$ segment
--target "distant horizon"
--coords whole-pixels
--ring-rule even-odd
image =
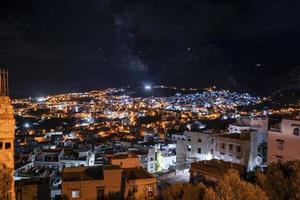
[[[128,86],[114,87],[108,87],[95,89],[91,89],[76,91],[69,91],[55,92],[42,95],[32,95],[16,97],[15,96],[10,94],[11,98],[14,99],[34,98],[44,97],[49,96],[53,96],[66,94],[77,93],[88,93],[94,91],[101,91],[109,89],[119,89],[126,88],[134,90],[142,89],[144,88],[143,86],[131,85],[126,85]],[[158,89],[168,89],[177,90],[186,89],[186,91],[182,91],[186,94],[193,94],[199,92],[199,90],[204,90],[211,87],[215,87],[215,89],[216,91],[227,90],[230,92],[245,93],[247,93],[254,96],[261,97],[265,97],[262,95],[258,95],[245,91],[240,91],[232,89],[228,89],[215,86],[199,87],[200,88],[194,87],[181,87],[170,85],[153,85],[152,88],[153,90]],[[159,88],[159,86],[164,86],[167,88]],[[192,90],[188,90],[191,88],[195,89],[198,91]],[[177,87],[177,89],[173,89],[170,87]],[[145,91],[145,93],[149,93],[149,91]],[[190,91],[192,92],[188,93],[186,92]]]

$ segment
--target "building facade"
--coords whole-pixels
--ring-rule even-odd
[[[300,120],[293,120],[283,119],[278,128],[271,128],[268,132],[268,164],[277,162],[277,161],[300,160]]]
[[[181,137],[175,136],[174,138],[178,139],[176,142],[176,165],[178,169],[184,168],[191,163],[196,161],[203,160],[209,160],[213,158],[214,156],[215,136],[212,132],[208,131],[197,132],[185,131],[183,135],[185,137]]]
[[[14,148],[15,126],[15,122],[13,109],[10,98],[8,96],[8,72],[0,69],[0,175],[1,173],[0,180],[0,199],[14,200],[15,198],[13,172],[14,174]]]

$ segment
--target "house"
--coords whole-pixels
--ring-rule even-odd
[[[214,159],[207,161],[199,161],[191,164],[190,173],[190,182],[193,183],[197,183],[204,180],[207,181],[212,182],[216,182],[220,180],[229,170],[236,170],[240,173],[244,172],[244,167],[243,165],[225,161]]]
[[[121,192],[122,176],[122,169],[118,166],[96,166],[94,167],[79,167],[67,168],[63,169],[62,178],[62,194],[63,198],[72,199],[81,199],[96,200],[94,199],[100,200],[104,199],[112,195],[117,195]]]
[[[299,160],[300,160],[300,120],[297,120],[283,119],[277,128],[271,128],[268,132],[268,164],[274,163],[278,161]]]

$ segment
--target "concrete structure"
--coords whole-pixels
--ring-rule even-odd
[[[241,164],[245,166],[248,166],[250,154],[251,144],[250,146],[251,140],[250,133],[245,131],[240,134],[239,133],[233,134],[225,134],[219,135],[216,137],[216,141],[215,158],[218,159],[229,162]]]
[[[71,149],[54,148],[56,149],[43,149],[39,151],[36,155],[34,163],[34,166],[41,167],[47,167],[60,171],[64,168],[68,167],[89,166],[94,166],[95,156],[96,155],[89,150]]]
[[[117,165],[121,167],[122,168],[138,168],[142,165],[140,163],[139,157],[133,154],[118,154],[120,155],[115,155],[110,158],[110,164],[113,165]]]
[[[37,199],[50,200],[50,194],[49,185],[46,180],[42,179],[23,179],[25,180],[16,181],[15,186],[16,200],[30,200]]]
[[[110,166],[83,167],[73,168],[64,168],[62,176],[62,197],[68,199],[86,199],[90,200],[119,199],[125,199],[130,197],[134,197],[137,199],[155,199],[157,194],[156,187],[156,178],[141,167],[137,168],[126,168],[122,169],[120,166],[114,166],[110,165]]]
[[[221,177],[225,175],[228,171],[232,169],[237,170],[241,174],[244,170],[244,166],[242,165],[224,161],[220,160],[212,159],[214,160],[206,161],[202,161],[196,162],[191,164],[190,175],[190,182],[192,183],[196,183],[200,182],[204,180],[206,181],[215,182],[219,181]]]
[[[8,72],[4,70],[0,69],[0,175],[1,173],[0,180],[0,199],[14,200],[15,198],[13,172],[14,174],[14,148],[15,126],[15,122],[13,109],[10,98],[8,96]]]
[[[164,149],[158,149],[156,155],[156,172],[167,172],[171,169],[169,168],[174,168],[175,170],[176,162],[176,155],[174,153]]]
[[[230,135],[231,134],[240,134],[243,132],[248,132],[250,133],[250,137],[249,160],[247,164],[249,170],[253,170],[256,166],[261,167],[265,167],[267,163],[267,144],[268,122],[268,118],[264,117],[244,117],[242,118],[237,118],[235,124],[230,124],[228,130]],[[238,163],[246,163],[244,162],[235,162]],[[231,159],[227,160],[225,161],[230,161]]]
[[[144,200],[156,199],[157,190],[156,187],[156,179],[152,174],[148,173],[145,169],[141,168],[127,168],[129,169],[124,169],[123,174],[124,180],[126,184],[124,194],[125,199],[129,197],[134,197],[137,199],[146,199]]]
[[[62,194],[63,198],[72,199],[97,199],[101,200],[104,199],[110,195],[115,195],[121,192],[122,176],[122,169],[118,166],[98,166],[96,167],[88,167],[66,168],[63,170],[62,179]]]
[[[246,130],[255,130],[258,132],[265,133],[265,137],[268,130],[268,118],[264,117],[242,117],[236,119],[236,123],[232,124],[229,125],[228,132],[231,133],[241,133],[241,131]]]
[[[176,160],[178,169],[182,169],[188,167],[185,165],[188,165],[193,162],[201,160],[209,160],[213,158],[214,157],[215,133],[214,135],[211,131],[205,130],[201,132],[197,132],[185,131],[183,134],[184,137],[180,137],[176,136],[173,138],[177,138],[176,151]]]
[[[299,160],[300,160],[300,120],[293,120],[283,119],[278,128],[273,128],[268,131],[268,164],[273,163],[278,161]]]

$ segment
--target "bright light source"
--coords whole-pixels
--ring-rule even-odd
[[[25,128],[29,128],[30,126],[30,124],[29,123],[25,123],[24,126]]]
[[[145,89],[147,90],[151,90],[152,89],[151,85],[145,85]]]
[[[38,97],[37,100],[38,102],[42,102],[46,100],[44,97]]]

